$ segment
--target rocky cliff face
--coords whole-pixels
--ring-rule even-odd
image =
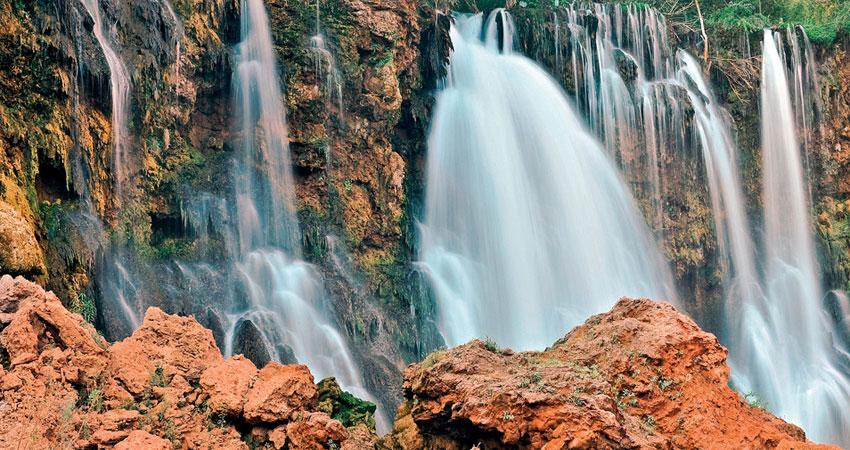
[[[196,314],[222,344],[223,331],[204,299],[224,297],[230,286],[222,286],[220,272],[232,269],[224,233],[231,218],[218,207],[234,200],[230,166],[239,145],[232,109],[232,76],[239,33],[239,3],[235,1],[99,1],[107,36],[129,72],[127,184],[119,204],[114,167],[110,69],[93,32],[95,23],[82,2],[43,1],[2,3],[0,17],[8,26],[0,31],[3,93],[0,98],[0,149],[6,158],[0,169],[0,201],[4,202],[1,221],[16,228],[0,228],[20,245],[14,249],[1,248],[3,272],[32,277],[55,292],[66,305],[95,300],[98,327],[112,340],[130,333],[104,285],[121,279],[146,306],[158,306],[171,313]],[[433,91],[448,53],[447,19],[418,3],[409,1],[289,1],[266,1],[287,111],[304,257],[316,266],[331,300],[331,313],[367,374],[366,383],[390,406],[401,398],[396,380],[407,362],[420,359],[441,342],[431,320],[433,305],[415,267],[415,223],[421,211],[425,138]],[[183,269],[197,263],[220,274],[204,284],[193,281]],[[260,362],[265,350],[246,348],[257,343],[242,338],[242,350]],[[114,255],[121,255],[121,268],[110,265]]]
[[[125,340],[109,344],[80,315],[68,312],[55,295],[20,277],[0,279],[0,444],[3,448],[230,449],[317,449],[385,450],[497,448],[540,449],[640,449],[658,448],[707,449],[745,448],[797,450],[836,448],[809,443],[801,430],[748,403],[728,387],[729,368],[725,365],[726,351],[716,339],[665,303],[624,298],[608,313],[594,316],[543,352],[516,353],[490,342],[475,341],[460,347],[437,352],[405,371],[404,389],[407,401],[399,410],[392,433],[379,440],[374,433],[374,405],[342,392],[332,378],[316,384],[306,366],[271,363],[260,369],[240,355],[224,360],[210,332],[193,319],[166,314],[157,308],[148,309],[142,326]]]

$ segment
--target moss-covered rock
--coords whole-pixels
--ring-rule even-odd
[[[324,379],[318,383],[319,395],[319,410],[326,413],[334,419],[338,420],[346,427],[354,427],[361,424],[366,426],[374,433],[376,424],[374,417],[376,406],[374,403],[360,399],[349,393],[342,390],[334,377],[330,377]]]

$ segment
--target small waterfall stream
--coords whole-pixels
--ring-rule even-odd
[[[110,30],[105,29],[98,0],[80,0],[94,22],[93,32],[106,58],[110,73],[111,95],[112,105],[113,151],[114,187],[116,193],[115,200],[120,205],[123,199],[124,184],[126,180],[125,159],[129,136],[129,132],[127,126],[130,95],[130,77],[127,67],[113,48],[110,36],[114,35],[114,29]]]
[[[295,189],[291,173],[285,116],[268,18],[262,0],[241,1],[241,22],[242,42],[237,46],[238,65],[234,75],[236,105],[241,115],[242,148],[235,165],[237,244],[238,253],[235,271],[241,285],[247,292],[246,303],[234,301],[230,312],[225,314],[230,323],[227,327],[225,353],[230,357],[236,326],[249,319],[257,328],[273,359],[280,361],[289,353],[299,362],[308,366],[317,380],[334,375],[342,387],[362,398],[373,399],[364,388],[361,378],[344,338],[325,315],[325,298],[318,276],[310,265],[301,260],[298,223],[295,211]],[[382,429],[389,423],[383,417],[377,417]]]
[[[609,309],[620,296],[645,296],[676,301],[669,271],[620,176],[553,79],[531,60],[512,52],[513,32],[509,14],[497,9],[484,24],[482,15],[457,16],[451,31],[453,49],[445,85],[438,98],[429,141],[425,222],[422,228],[421,263],[437,294],[440,329],[449,345],[460,344],[472,338],[492,337],[500,344],[519,349],[543,348],[588,316]]]
[[[117,208],[120,212],[125,202],[125,191],[127,179],[126,160],[129,143],[128,116],[131,86],[129,73],[127,68],[110,41],[115,33],[114,29],[106,31],[98,0],[80,0],[94,22],[93,31],[106,59],[110,74],[112,117],[112,123],[114,194],[113,198]],[[114,302],[122,315],[121,320],[125,329],[122,333],[128,334],[141,324],[140,314],[143,309],[136,295],[137,289],[131,273],[127,269],[123,251],[119,250],[103,255],[102,269],[97,275],[99,287],[109,303]],[[90,221],[97,222],[97,227],[103,237],[102,224],[92,211],[87,211],[82,215]],[[90,199],[84,198],[85,209],[91,208]],[[88,197],[89,191],[85,188],[84,196]],[[98,246],[104,245],[99,241]]]

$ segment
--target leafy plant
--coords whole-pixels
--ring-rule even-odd
[[[767,406],[767,402],[756,392],[751,391],[744,394],[743,395],[744,400],[751,406],[762,410],[766,410]]]
[[[71,311],[82,316],[85,321],[91,324],[94,324],[97,314],[96,306],[93,300],[84,293],[80,293],[77,297],[73,298],[71,302]]]

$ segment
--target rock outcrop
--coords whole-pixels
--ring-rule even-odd
[[[81,316],[65,310],[55,295],[20,277],[3,276],[0,287],[0,448],[233,449],[466,450],[477,444],[482,449],[797,449],[836,449],[807,442],[802,430],[749,403],[728,387],[727,352],[713,336],[665,303],[624,298],[608,313],[595,316],[544,351],[517,353],[482,340],[435,353],[405,371],[404,389],[407,400],[399,410],[392,433],[379,441],[374,430],[374,405],[343,392],[332,377],[317,384],[306,366],[269,363],[261,370],[241,355],[223,360],[211,333],[192,318],[177,317],[150,307],[141,326],[126,340],[109,345]]]
[[[0,285],[0,448],[153,449],[239,449],[258,448],[289,449],[367,449],[375,441],[374,422],[364,420],[347,427],[330,415],[319,410],[319,389],[306,366],[270,363],[260,370],[241,355],[224,360],[210,332],[193,319],[169,315],[150,307],[141,326],[128,339],[109,345],[81,316],[67,311],[55,295],[20,277],[3,276]],[[338,397],[328,400],[338,404],[345,401],[340,390]]]
[[[836,448],[808,443],[802,430],[749,403],[729,387],[729,369],[725,364],[727,353],[714,336],[699,329],[692,320],[676,312],[671,305],[650,300],[622,298],[610,312],[592,317],[544,351],[517,353],[488,342],[475,341],[453,349],[437,352],[421,363],[409,366],[405,373],[404,390],[408,400],[399,411],[393,431],[386,440],[389,447],[407,450],[438,449],[467,449],[479,443],[482,449],[512,448],[527,449],[799,449]]]

